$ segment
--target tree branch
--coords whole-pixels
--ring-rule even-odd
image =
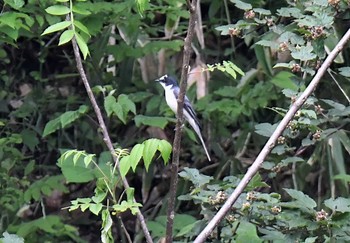
[[[328,68],[336,57],[344,47],[350,38],[350,28],[336,46],[328,56],[306,89],[290,108],[272,135],[263,148],[254,162],[248,170],[237,187],[222,207],[212,219],[209,223],[204,229],[197,237],[193,243],[199,243],[204,242],[206,238],[210,235],[213,230],[227,213],[243,191],[251,179],[257,172],[260,166],[263,162],[266,157],[270,152],[275,145],[279,136],[280,136],[288,124],[293,118],[296,112],[299,110],[306,100],[312,93],[315,89]]]
[[[117,168],[118,172],[120,176],[119,163],[119,159],[115,155],[115,151],[112,143],[100,109],[94,96],[88,81],[85,71],[83,67],[82,61],[77,43],[75,38],[73,38],[72,43],[78,71],[84,84],[86,91],[91,102],[95,113],[97,117],[99,125],[102,131],[103,139],[111,154],[114,162]],[[137,213],[137,217],[140,223],[145,236],[147,242],[149,243],[153,242],[152,238],[147,227],[145,220],[141,212],[139,210]],[[121,176],[122,182],[125,189],[131,188],[130,187],[126,178]]]
[[[190,12],[189,25],[186,38],[185,38],[182,68],[180,83],[180,91],[178,101],[177,116],[177,120],[174,139],[173,144],[173,153],[172,157],[171,170],[170,193],[168,201],[167,219],[166,238],[166,242],[171,243],[173,236],[172,232],[173,230],[173,223],[175,215],[175,209],[176,196],[178,180],[178,172],[180,151],[183,119],[183,114],[184,98],[186,93],[187,83],[187,79],[189,68],[189,63],[192,51],[191,45],[193,38],[195,25],[197,20],[196,9],[197,4],[197,0],[192,0],[192,4],[189,0],[187,0],[187,6]]]

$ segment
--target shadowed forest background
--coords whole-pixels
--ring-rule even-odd
[[[0,5],[0,235],[2,242],[146,242],[136,213],[141,211],[153,241],[162,241],[166,233],[166,218],[170,179],[171,145],[174,138],[175,116],[165,102],[163,89],[155,80],[166,73],[180,79],[184,41],[190,15],[185,1],[165,0],[150,1],[144,0],[107,1],[91,0],[4,0]],[[289,108],[309,83],[326,57],[350,26],[350,2],[346,0],[299,0],[293,1],[253,0],[201,0],[196,10],[198,18],[193,41],[187,92],[201,122],[203,135],[213,160],[209,163],[200,143],[188,123],[182,133],[179,179],[173,237],[177,242],[192,242],[227,199]],[[289,124],[257,174],[209,238],[208,242],[350,242],[349,156],[350,152],[349,126],[350,55],[347,45],[334,61],[312,96],[308,99]],[[77,40],[88,80],[100,108],[114,148],[114,159],[108,150],[96,116],[77,68],[71,39]],[[131,188],[125,188],[124,178]],[[121,167],[113,162],[116,157]]]

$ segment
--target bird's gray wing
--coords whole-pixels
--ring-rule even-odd
[[[184,99],[184,109],[193,119],[199,128],[201,127],[201,126],[198,119],[196,114],[187,96],[185,96]],[[173,89],[176,99],[178,99],[180,90],[179,88],[174,88],[176,89]]]

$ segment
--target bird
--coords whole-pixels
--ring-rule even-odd
[[[163,76],[155,80],[161,84],[165,91],[165,99],[167,104],[174,113],[177,114],[177,110],[178,104],[177,100],[179,96],[180,90],[180,89],[175,78],[166,74],[166,75]],[[194,131],[195,131],[201,142],[207,157],[210,162],[212,160],[211,159],[203,139],[201,134],[201,130],[199,121],[193,108],[187,96],[185,96],[184,99],[184,111],[183,113],[185,118],[192,127]]]

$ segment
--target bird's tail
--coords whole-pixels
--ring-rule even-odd
[[[211,159],[207,149],[204,141],[202,137],[201,133],[199,129],[199,127],[193,127],[201,142],[206,154],[209,161],[211,161]]]

